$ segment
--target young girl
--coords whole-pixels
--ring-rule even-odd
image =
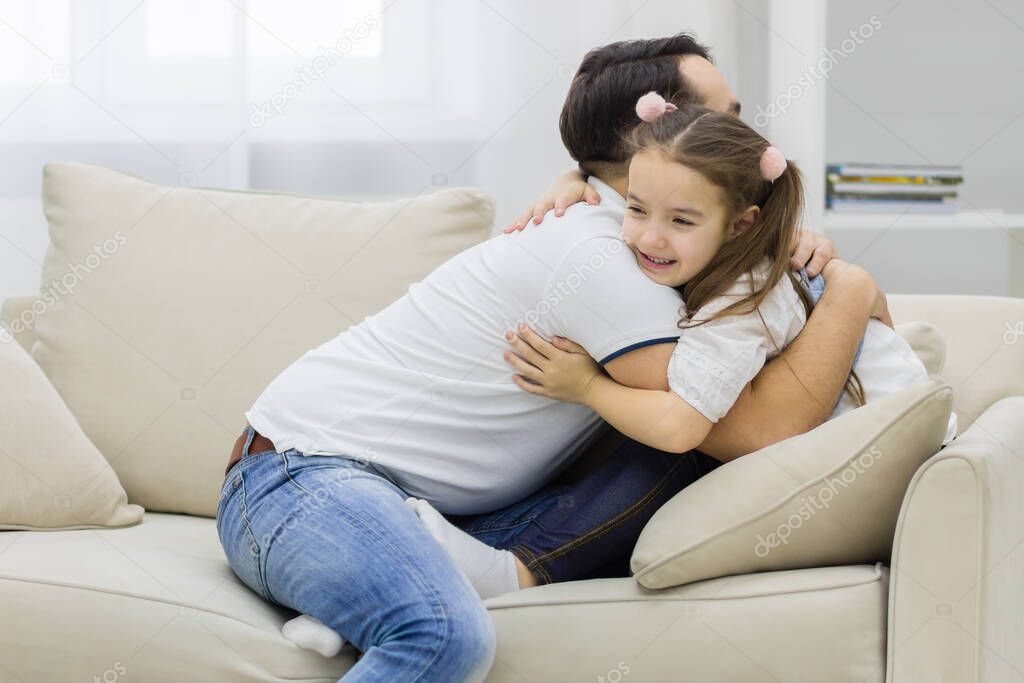
[[[799,335],[812,305],[809,294],[788,266],[803,200],[800,172],[779,150],[735,116],[694,106],[678,109],[653,92],[639,99],[636,113],[646,122],[634,130],[623,236],[645,274],[656,282],[679,289],[684,303],[680,337],[668,367],[668,391],[638,390],[615,383],[579,345],[557,337],[551,345],[527,328],[510,342],[516,353],[506,353],[506,360],[519,371],[515,383],[530,393],[587,405],[626,436],[661,450],[681,453],[698,447],[760,369]],[[905,387],[926,376],[926,369],[904,340],[883,322],[871,319],[847,390],[833,411],[834,416]],[[946,442],[956,434],[955,418],[951,418]]]

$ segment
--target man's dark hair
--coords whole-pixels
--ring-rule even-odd
[[[710,60],[708,48],[698,43],[692,35],[681,33],[670,37],[617,42],[588,51],[573,79],[560,116],[560,130],[563,143],[584,172],[592,172],[587,162],[625,162],[629,157],[629,149],[624,136],[639,122],[635,109],[637,99],[648,92],[655,91],[675,104],[701,103],[691,84],[680,75],[679,58],[685,55],[697,55]]]

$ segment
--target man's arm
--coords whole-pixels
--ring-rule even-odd
[[[767,364],[743,392],[728,414],[716,426],[699,449],[720,460],[727,461],[813,429],[829,418],[843,390],[869,319],[877,310],[879,292],[872,277],[861,268],[832,260],[825,271],[827,287],[799,336],[778,356]]]
[[[800,335],[778,356],[767,364],[744,390],[728,414],[715,425],[700,450],[724,462],[813,429],[829,417],[844,387],[868,320],[884,303],[871,276],[861,268],[836,260],[829,263],[824,272],[828,286]],[[659,344],[638,349],[610,361],[604,366],[614,380],[629,387],[667,390],[667,368],[674,344]]]

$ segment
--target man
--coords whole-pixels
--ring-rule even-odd
[[[631,110],[638,96],[650,90],[728,111],[739,107],[704,48],[687,35],[663,39],[614,44],[589,53],[573,82],[561,119],[563,138],[602,199],[600,206],[574,205],[556,229],[534,230],[490,240],[447,261],[394,304],[299,358],[275,379],[246,414],[249,424],[236,444],[218,511],[219,534],[235,573],[265,598],[310,615],[351,641],[364,655],[348,675],[359,680],[478,680],[485,676],[494,653],[493,628],[473,589],[485,596],[541,582],[587,577],[627,558],[641,527],[662,501],[715,465],[705,454],[671,456],[628,441],[594,471],[558,478],[604,427],[599,417],[580,405],[555,402],[518,390],[504,359],[506,332],[520,319],[544,336],[560,335],[580,342],[616,381],[632,386],[665,390],[668,360],[678,335],[679,294],[648,280],[618,237],[623,214],[627,160],[617,137],[632,125]],[[813,428],[829,415],[844,384],[868,318],[879,305],[877,289],[867,274],[853,266],[831,281],[800,338],[761,372],[700,448],[719,462]],[[486,546],[446,521],[438,512],[449,515]]]

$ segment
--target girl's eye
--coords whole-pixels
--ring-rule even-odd
[[[674,223],[682,225],[690,226],[694,225],[692,222],[683,218],[677,217],[673,219]]]
[[[642,209],[636,206],[628,206],[628,210],[629,210],[634,213],[640,214],[644,213]]]

